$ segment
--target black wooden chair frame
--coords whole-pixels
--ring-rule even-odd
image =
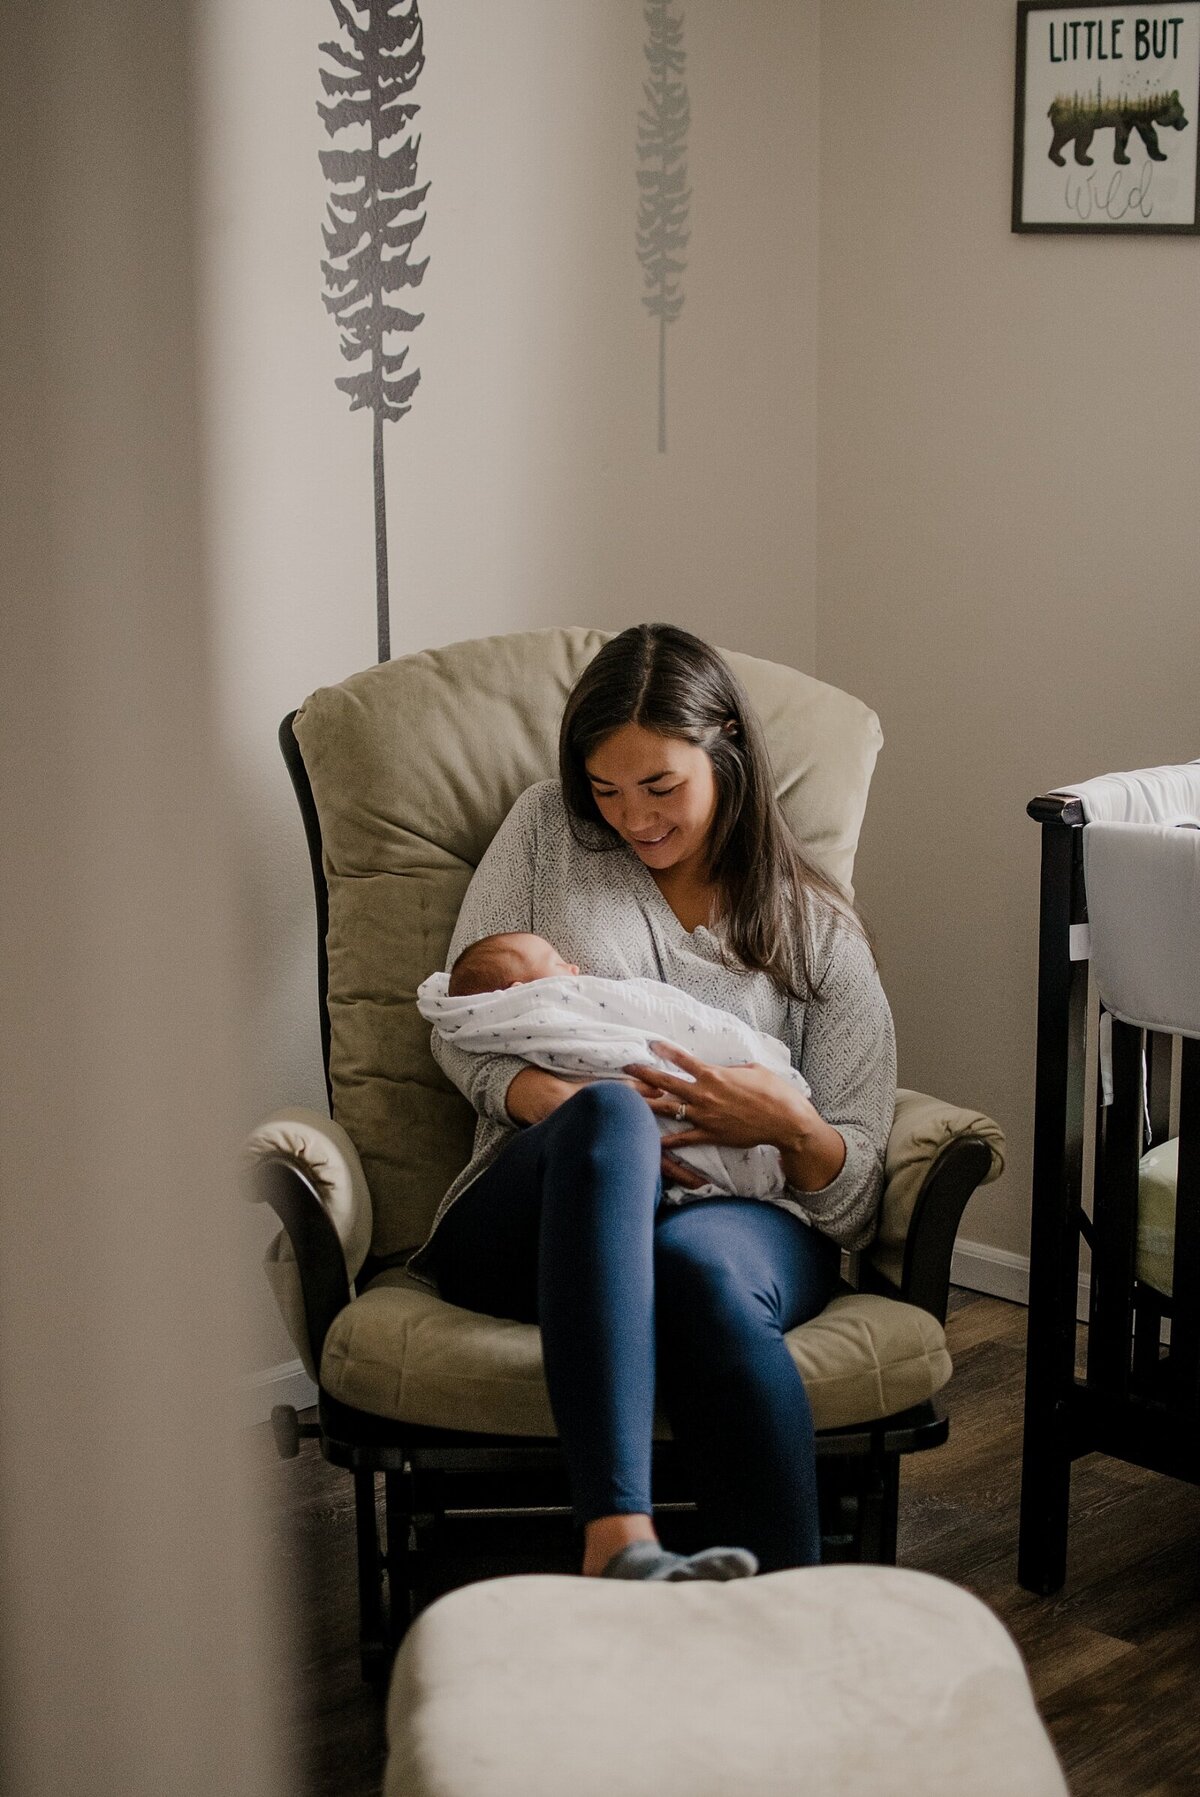
[[[1071,957],[1071,931],[1087,927],[1082,803],[1066,794],[1036,797],[1026,808],[1042,829],[1035,1116],[1026,1394],[1018,1577],[1025,1589],[1048,1596],[1065,1581],[1071,1466],[1080,1456],[1098,1451],[1195,1483],[1200,1476],[1200,1041],[1182,1038],[1179,1089],[1179,1160],[1174,1239],[1173,1299],[1136,1278],[1144,1051],[1145,1097],[1155,1143],[1169,1135],[1173,1038],[1112,1020],[1112,1103],[1105,1107],[1099,1078],[1087,1089],[1088,960]],[[1092,1251],[1085,1368],[1076,1372],[1077,1297],[1082,1242]],[[1089,1107],[1094,1135],[1092,1191],[1083,1191]],[[1170,1350],[1159,1347],[1163,1319],[1171,1319]]]
[[[557,1440],[471,1434],[392,1421],[347,1407],[321,1389],[316,1423],[301,1423],[292,1407],[278,1406],[272,1418],[281,1455],[295,1455],[301,1435],[317,1437],[324,1458],[354,1474],[362,1671],[369,1681],[385,1679],[392,1654],[430,1584],[429,1567],[448,1549],[447,1536],[455,1514],[473,1510],[569,1514],[565,1468]],[[948,1419],[938,1403],[926,1402],[873,1424],[819,1432],[817,1450],[823,1555],[827,1559],[895,1563],[900,1455],[940,1446],[948,1438]],[[863,1260],[860,1288],[913,1302],[945,1321],[953,1240],[966,1202],[990,1169],[992,1150],[982,1139],[952,1141],[936,1158],[923,1181],[908,1233],[901,1282],[896,1286]],[[319,1367],[327,1330],[352,1297],[340,1240],[303,1165],[282,1153],[259,1162],[253,1177],[289,1236],[299,1269],[313,1366]],[[316,905],[320,1026],[327,1092],[332,1106],[326,945],[328,905],[319,820],[304,762],[292,729],[293,712],[280,724],[279,741],[300,807],[309,849]],[[653,1466],[655,1501],[687,1506],[686,1486],[673,1442],[655,1443]],[[382,1267],[369,1256],[356,1283],[363,1290]],[[377,1480],[383,1476],[383,1536],[379,1527]]]

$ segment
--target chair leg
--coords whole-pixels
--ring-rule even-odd
[[[900,1471],[900,1457],[897,1452],[885,1456],[880,1473],[881,1492],[878,1564],[892,1566],[896,1565]]]
[[[412,1511],[408,1474],[387,1471],[384,1476],[385,1488],[386,1560],[388,1583],[388,1617],[390,1641],[393,1649],[398,1646],[409,1626],[413,1613],[412,1575],[413,1565],[410,1542]]]
[[[859,1556],[861,1503],[857,1486],[847,1475],[846,1465],[843,1461],[826,1460],[817,1462],[820,1504],[822,1564],[854,1562]]]
[[[864,1472],[860,1502],[860,1535],[858,1561],[868,1564],[894,1565],[896,1558],[899,1482],[899,1453],[882,1453],[874,1457]]]
[[[375,1473],[358,1469],[354,1473],[360,1631],[360,1663],[363,1680],[377,1685],[386,1679],[391,1659],[382,1595],[384,1564],[380,1548],[376,1512]]]

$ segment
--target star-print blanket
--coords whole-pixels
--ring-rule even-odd
[[[562,975],[530,981],[492,992],[449,997],[449,975],[439,972],[422,983],[416,996],[420,1013],[445,1038],[467,1052],[517,1054],[537,1066],[567,1078],[623,1077],[628,1063],[651,1065],[687,1080],[681,1068],[651,1051],[651,1040],[671,1044],[714,1066],[760,1064],[791,1080],[808,1097],[809,1083],[792,1067],[786,1045],[726,1012],[706,1005],[668,984],[641,978],[621,980]],[[695,1191],[672,1185],[665,1195],[675,1202],[720,1194],[760,1198],[779,1195],[785,1184],[778,1150],[766,1145],[744,1148],[699,1144],[678,1151],[678,1158],[705,1176],[706,1184]],[[677,1133],[683,1126],[670,1117],[658,1117],[662,1135]]]

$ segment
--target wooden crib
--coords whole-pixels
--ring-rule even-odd
[[[1184,897],[1172,946],[1185,1015],[1172,1014],[1173,1030],[1145,1026],[1163,1021],[1125,1003],[1120,1021],[1102,1001],[1094,962],[1097,886],[1090,920],[1083,834],[1098,812],[1153,837],[1200,810],[1200,763],[1113,776],[1034,799],[1027,808],[1042,830],[1036,1093],[1026,1395],[1018,1577],[1025,1588],[1044,1595],[1059,1589],[1065,1580],[1071,1467],[1075,1458],[1098,1451],[1200,1484],[1200,1016],[1192,1012],[1200,967],[1200,832],[1166,844],[1194,863],[1192,901]],[[1140,839],[1128,834],[1119,841],[1122,854],[1133,855]],[[1086,1317],[1085,1347],[1079,1352],[1078,1316]]]

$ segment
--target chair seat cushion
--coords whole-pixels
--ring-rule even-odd
[[[321,1384],[338,1401],[371,1414],[428,1426],[544,1438],[555,1434],[544,1378],[539,1331],[536,1326],[478,1314],[450,1304],[401,1269],[383,1273],[335,1319],[327,1337],[321,1364]],[[875,1295],[852,1294],[835,1298],[818,1317],[788,1333],[787,1342],[808,1390],[818,1430],[872,1422],[929,1399],[950,1377],[951,1363],[940,1323],[919,1307]],[[670,1431],[661,1419],[656,1433],[666,1437]]]
[[[472,1585],[439,1600],[416,1621],[400,1649],[389,1698],[386,1797],[781,1797],[807,1793],[911,1797],[1066,1797],[1066,1785],[1036,1709],[1018,1649],[998,1619],[969,1593],[924,1573],[869,1566],[830,1566],[723,1583],[655,1584],[546,1576],[511,1577]]]

